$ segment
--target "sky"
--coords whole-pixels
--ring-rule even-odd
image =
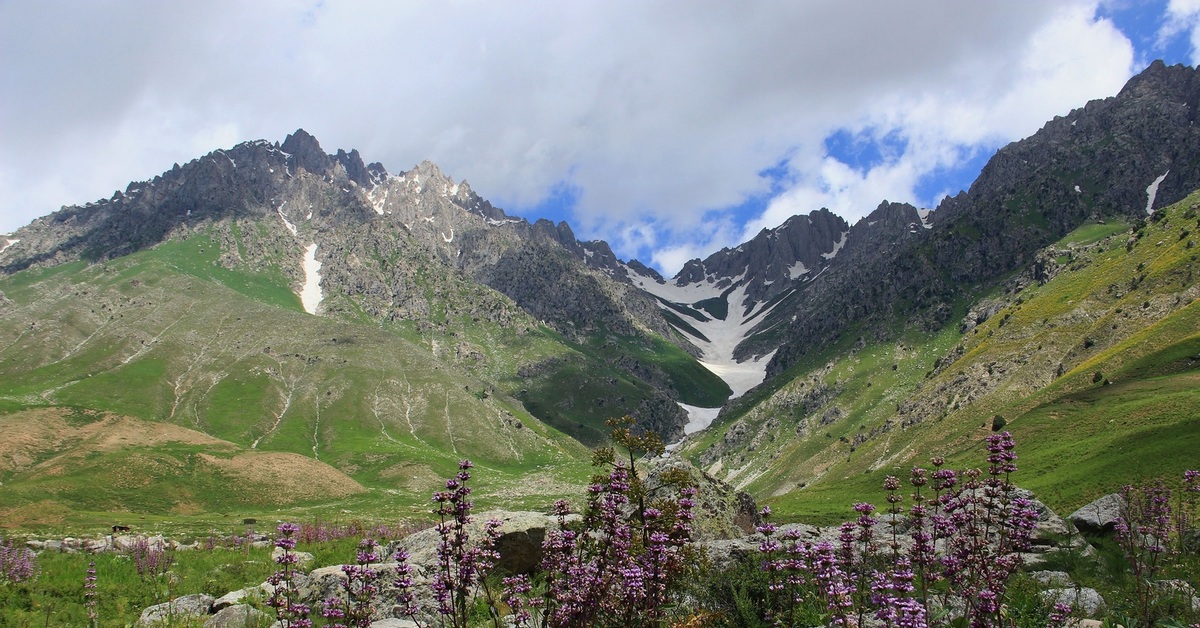
[[[0,234],[62,207],[96,200],[216,149],[255,139],[281,141],[298,127],[313,133],[327,152],[353,148],[397,174],[427,159],[512,215],[568,221],[580,239],[605,239],[623,259],[637,258],[671,276],[688,260],[744,241],[793,215],[827,207],[853,223],[886,199],[928,207],[968,186],[998,147],[1032,134],[1050,118],[1112,94],[1155,59],[1195,66],[1200,59],[1200,0],[1008,0],[1004,2],[857,0],[853,2],[682,0],[465,1],[206,0],[200,3],[147,0],[0,0]]]

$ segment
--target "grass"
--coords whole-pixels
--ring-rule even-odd
[[[44,551],[38,555],[40,574],[32,582],[0,585],[0,625],[16,628],[40,626],[88,626],[87,610],[84,605],[83,586],[89,559],[96,562],[97,611],[101,626],[120,626],[133,625],[145,607],[169,601],[173,597],[196,593],[205,593],[216,597],[266,579],[275,569],[268,548],[247,550],[218,549],[210,551],[177,552],[175,565],[172,569],[173,583],[169,586],[166,578],[140,577],[128,555],[115,553],[77,554]]]

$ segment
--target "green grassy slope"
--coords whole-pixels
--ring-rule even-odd
[[[495,483],[517,482],[523,473],[539,469],[575,482],[585,477],[587,453],[578,443],[535,419],[518,401],[472,375],[468,370],[381,326],[307,315],[280,273],[250,273],[220,266],[210,238],[192,237],[99,265],[72,264],[45,271],[22,273],[0,280],[6,300],[0,310],[0,408],[10,413],[32,408],[75,407],[177,425],[226,441],[241,451],[291,452],[343,471],[368,488],[400,492],[423,501],[462,457],[469,457],[496,474]],[[103,452],[68,467],[53,481],[75,487],[55,492],[64,504],[83,510],[126,509],[159,513],[174,507],[153,497],[168,490],[143,490],[144,499],[115,502],[86,498],[107,469],[125,466],[140,455],[147,470],[193,464],[194,454],[155,447],[145,451]],[[216,471],[206,467],[169,473],[175,486],[189,485],[201,510],[240,502]],[[28,503],[38,495],[45,477],[21,476],[22,469],[9,469],[2,488],[6,504]]]

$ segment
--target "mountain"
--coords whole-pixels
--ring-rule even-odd
[[[718,407],[730,394],[727,385],[691,357],[698,350],[666,323],[652,299],[621,278],[625,271],[604,242],[578,242],[567,225],[511,218],[428,162],[395,176],[351,151],[324,152],[315,138],[300,129],[279,144],[256,140],[212,153],[82,207],[65,207],[9,235],[0,254],[0,406],[13,413],[42,408],[79,408],[140,421],[167,422],[226,442],[238,452],[286,452],[304,455],[372,490],[401,486],[416,500],[464,456],[504,473],[499,481],[519,483],[531,468],[546,467],[556,479],[543,484],[564,492],[562,478],[585,479],[589,445],[605,442],[606,420],[628,414],[670,440],[681,437],[689,416],[679,403]],[[44,492],[41,465],[65,455],[100,464],[130,452],[75,453],[77,444],[63,442],[61,448],[16,455],[0,468],[0,481],[16,503],[32,503]],[[217,467],[195,464],[196,452],[173,441],[146,446],[156,465],[117,465],[144,472],[148,486],[178,486],[150,472],[187,469],[196,485],[212,486]],[[124,498],[74,491],[63,501],[76,510],[121,510]],[[244,494],[199,500],[201,504],[237,503]],[[86,477],[97,469],[84,463],[72,477]]]
[[[605,420],[626,414],[678,445],[677,454],[797,516],[834,517],[820,506],[866,496],[878,476],[935,451],[962,458],[999,415],[1016,434],[1038,437],[1028,454],[1057,507],[1093,494],[1106,476],[1052,472],[1051,461],[1067,458],[1094,472],[1101,457],[1147,477],[1162,471],[1196,443],[1191,421],[1172,408],[1190,400],[1195,339],[1195,198],[1183,199],[1200,185],[1200,143],[1194,122],[1200,83],[1194,68],[1154,63],[1112,98],[1089,103],[996,153],[971,188],[929,210],[885,200],[853,226],[824,208],[792,218],[738,246],[689,262],[670,280],[635,260],[621,261],[604,241],[580,242],[567,224],[511,217],[427,161],[396,175],[352,150],[329,153],[303,129],[278,142],[254,141],[218,150],[84,206],[64,207],[0,240],[0,488],[10,521],[34,511],[192,513],[402,499],[417,505],[462,456],[489,470],[495,493],[510,501],[570,493],[587,479],[587,447],[605,442]],[[288,461],[314,491],[256,496],[240,471],[266,456]],[[1103,418],[1138,403],[1137,418],[1109,427],[1077,412],[1086,405]],[[1104,455],[1054,444],[1055,428],[1104,450]]]
[[[1163,211],[1200,186],[1200,138],[1195,123],[1200,84],[1196,69],[1154,63],[1114,97],[1094,102],[1046,124],[1037,134],[997,151],[972,187],[929,212],[886,202],[852,227],[828,267],[775,300],[733,353],[736,359],[770,358],[763,387],[725,407],[713,430],[683,447],[712,473],[756,493],[794,501],[816,483],[858,484],[878,471],[902,472],[902,462],[932,450],[968,447],[974,430],[999,413],[1019,435],[1020,418],[1040,412],[1027,401],[1037,396],[1050,405],[1066,403],[1072,383],[1123,368],[1129,357],[1152,345],[1187,354],[1197,322],[1190,307],[1195,294],[1193,240],[1195,198]],[[1151,428],[1139,423],[1137,435],[1116,429],[1114,436],[1147,439],[1170,453],[1183,423],[1167,402],[1147,398],[1143,413],[1164,422]],[[1106,457],[1132,475],[1154,475],[1153,465],[1124,454]],[[1098,489],[1079,482],[1062,496],[1069,506]],[[1027,307],[1044,315],[1009,327]],[[1158,268],[1166,277],[1149,286],[1147,266]],[[1187,447],[1200,445],[1189,433]],[[1096,465],[1096,451],[1085,464]]]

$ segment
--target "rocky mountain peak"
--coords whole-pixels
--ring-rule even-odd
[[[290,155],[289,165],[293,170],[301,168],[313,174],[321,176],[329,172],[332,166],[329,156],[324,152],[316,138],[303,129],[298,129],[293,133],[287,136],[280,149]]]
[[[342,165],[349,179],[363,187],[370,187],[372,183],[372,174],[364,163],[356,148],[348,153],[340,148],[334,157],[334,161]]]

